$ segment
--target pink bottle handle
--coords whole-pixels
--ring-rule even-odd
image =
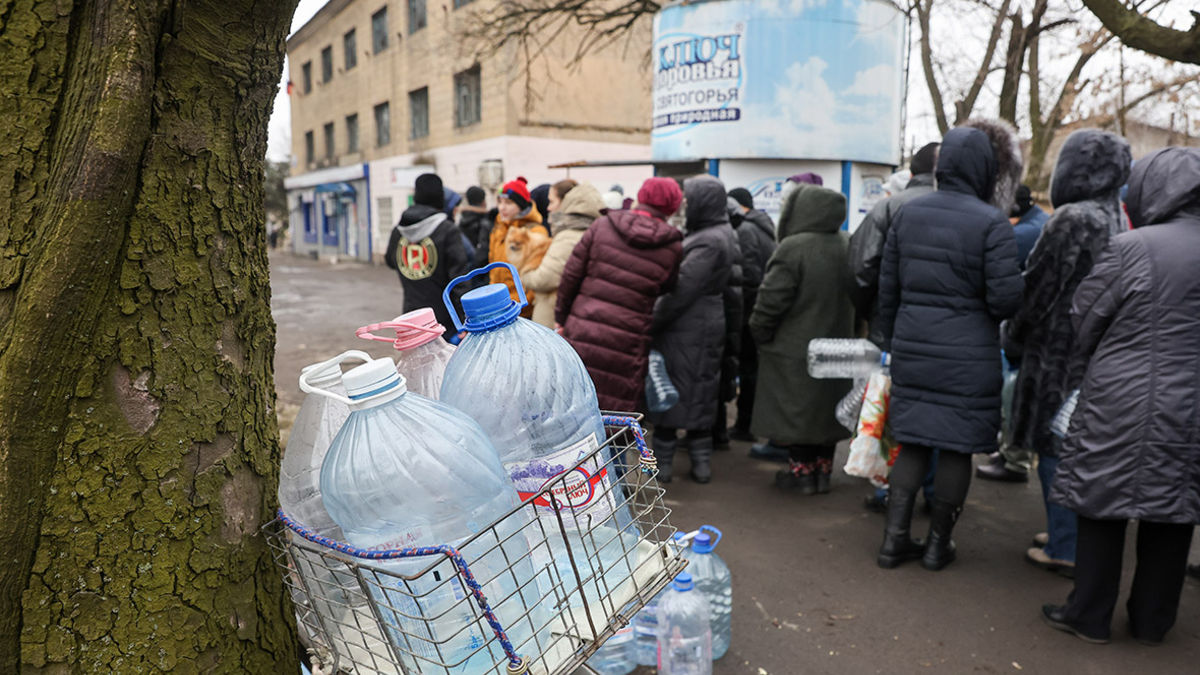
[[[363,339],[392,343],[396,349],[402,349],[401,344],[402,340],[398,337],[387,337],[374,334],[374,331],[385,329],[411,329],[437,336],[441,336],[444,331],[443,327],[431,328],[407,321],[402,321],[399,316],[391,321],[376,323],[361,327],[356,330],[356,336]]]

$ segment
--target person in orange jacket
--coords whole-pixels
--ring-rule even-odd
[[[539,230],[549,238],[549,231],[542,223],[541,215],[534,206],[525,177],[520,177],[503,185],[498,197],[498,213],[490,235],[488,263],[508,262],[509,258],[506,246],[506,238],[510,229],[516,227],[532,230]],[[509,289],[511,298],[517,300],[516,285],[507,270],[495,269],[490,272],[490,283],[504,283]],[[530,304],[522,314],[524,316],[531,312],[533,293],[527,290],[526,295]]]

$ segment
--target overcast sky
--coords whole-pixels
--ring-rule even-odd
[[[274,161],[286,160],[291,153],[290,124],[290,102],[286,90],[288,75],[286,60],[270,123],[267,154],[268,159]],[[292,21],[290,35],[306,23],[329,0],[300,0]]]

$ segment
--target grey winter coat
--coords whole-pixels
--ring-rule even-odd
[[[776,228],[769,215],[760,210],[751,210],[743,215],[741,224],[735,229],[742,257],[744,315],[747,320],[755,301],[757,292],[763,281],[767,264],[776,249]]]
[[[680,394],[679,402],[666,412],[651,418],[655,425],[696,430],[711,428],[716,415],[722,355],[728,333],[740,331],[740,297],[741,271],[738,265],[739,251],[735,234],[727,219],[725,188],[719,180],[710,176],[697,176],[684,182],[687,232],[683,242],[683,258],[675,288],[656,302],[652,327],[653,347],[664,354],[669,375]]]
[[[1129,144],[1118,135],[1093,129],[1083,129],[1070,134],[1060,151],[1051,184],[1051,198],[1055,209],[1030,255],[1024,276],[1025,288],[1021,310],[1006,324],[1005,347],[1010,359],[1020,358],[1020,369],[1014,392],[1012,416],[1013,444],[1052,456],[1058,453],[1048,425],[1071,390],[1078,387],[1083,373],[1071,373],[1068,367],[1075,339],[1070,310],[1075,292],[1113,236],[1120,232],[1122,222],[1118,192],[1128,179],[1131,156]]]
[[[807,373],[807,347],[813,338],[848,338],[853,336],[853,311],[849,294],[847,257],[848,237],[839,230],[846,217],[846,199],[841,193],[821,187],[801,183],[786,199],[779,226],[780,245],[770,260],[750,321],[750,331],[759,347],[759,367],[752,426],[753,434],[786,444],[832,445],[850,435],[834,416],[837,403],[849,391],[850,380],[813,379]]]
[[[879,325],[892,357],[891,373],[893,384],[889,418],[896,441],[967,453],[996,451],[1001,415],[1001,374],[999,323],[1018,310],[1022,290],[1012,229],[1005,212],[985,202],[994,196],[996,176],[1008,169],[998,169],[992,142],[981,130],[959,127],[947,133],[941,146],[936,172],[937,190],[906,203],[896,215],[886,243],[880,274]]]
[[[883,337],[877,324],[879,275],[880,265],[888,233],[896,214],[903,205],[916,198],[934,191],[934,177],[932,173],[912,175],[904,190],[876,204],[864,219],[850,239],[849,250],[849,264],[853,279],[852,299],[859,317],[869,322],[868,338],[877,345],[883,344]]]
[[[1079,402],[1071,421],[1050,499],[1092,519],[1136,519],[1167,523],[1200,525],[1200,273],[1200,148],[1166,148],[1137,161],[1130,176],[1127,206],[1135,230],[1115,237],[1076,293],[1073,307],[1076,359],[1087,364]]]

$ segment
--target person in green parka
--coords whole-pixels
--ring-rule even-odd
[[[771,445],[788,448],[791,466],[776,475],[776,484],[785,488],[800,488],[804,494],[828,493],[835,446],[851,434],[835,418],[836,404],[849,392],[850,380],[814,379],[808,375],[806,360],[809,341],[815,338],[853,338],[854,318],[848,275],[848,236],[839,230],[846,217],[846,199],[841,193],[818,186],[802,184],[786,197],[776,234],[780,244],[770,260],[748,325],[760,351],[756,401],[751,427],[755,435],[768,438]]]

